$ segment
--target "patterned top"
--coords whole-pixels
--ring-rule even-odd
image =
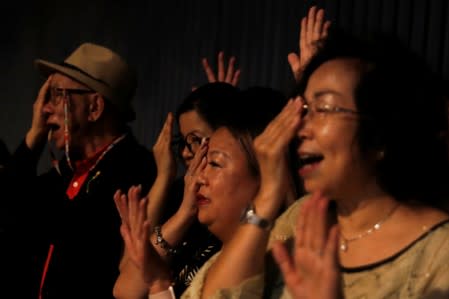
[[[221,249],[221,242],[204,227],[198,223],[189,230],[189,233],[182,244],[176,248],[177,252],[172,262],[172,268],[174,275],[174,292],[178,298],[191,283],[199,270],[207,260],[208,260]]]

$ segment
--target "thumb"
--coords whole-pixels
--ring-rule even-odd
[[[295,53],[289,53],[287,57],[289,63],[292,69],[293,70],[297,70],[299,68],[300,62],[299,56]]]

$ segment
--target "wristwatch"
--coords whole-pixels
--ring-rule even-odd
[[[270,230],[271,226],[272,226],[270,221],[259,216],[256,213],[254,205],[251,202],[245,209],[242,214],[240,219],[241,223],[246,223],[255,225],[262,229],[266,230]]]

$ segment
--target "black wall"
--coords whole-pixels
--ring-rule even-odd
[[[86,0],[72,1],[41,0],[37,1],[2,2],[0,36],[0,68],[2,75],[0,82],[0,138],[4,139],[9,149],[13,150],[24,136],[31,122],[32,104],[43,80],[34,69],[33,60],[37,57],[57,62],[62,60],[82,42],[89,41],[105,45],[117,51],[137,69],[139,78],[139,87],[135,101],[137,119],[132,125],[139,140],[149,147],[154,143],[167,111],[173,111],[182,98],[190,91],[192,85],[198,85],[206,81],[200,62],[201,57],[208,57],[214,64],[219,50],[224,50],[227,57],[232,54],[237,56],[242,73],[240,86],[265,85],[287,90],[292,79],[286,57],[289,52],[297,50],[299,23],[309,7],[315,4],[326,9],[326,17],[343,28],[359,33],[371,30],[379,30],[397,33],[403,41],[416,51],[424,55],[433,68],[447,79],[449,75],[449,5],[447,0],[338,0],[316,1],[292,0],[191,0],[140,1]]]

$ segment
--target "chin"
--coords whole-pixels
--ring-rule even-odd
[[[206,214],[205,216],[204,213],[201,213],[201,207],[200,209],[199,207],[197,216],[198,222],[207,227],[208,226],[211,224],[210,218],[209,220]]]
[[[308,193],[313,193],[317,191],[324,192],[326,188],[322,185],[315,181],[311,180],[306,180],[303,182],[304,190]]]
[[[65,145],[64,140],[52,140],[52,144],[55,146],[53,147],[60,151],[64,151],[65,149]]]

